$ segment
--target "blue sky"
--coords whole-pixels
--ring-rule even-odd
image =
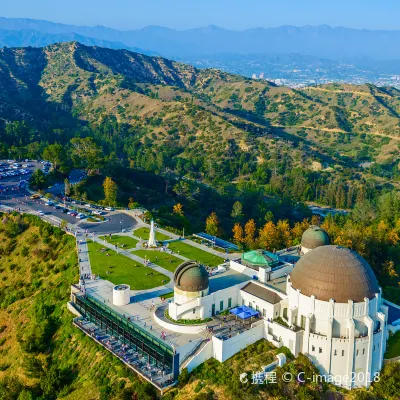
[[[298,26],[327,24],[333,26],[341,26],[371,29],[400,29],[400,0],[210,0],[73,0],[0,0],[0,16],[33,18],[80,25],[104,25],[119,29],[133,29],[151,25],[159,25],[179,29],[183,29],[214,24],[222,27],[240,30],[255,27],[273,27],[283,25],[294,25]]]

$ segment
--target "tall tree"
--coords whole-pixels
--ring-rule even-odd
[[[233,234],[233,241],[238,245],[244,242],[244,232],[242,226],[239,224],[241,223],[235,223],[235,224],[232,230]]]
[[[51,144],[44,149],[43,154],[43,158],[48,161],[52,162],[54,170],[60,170],[61,173],[67,172],[67,161],[65,148],[61,144],[55,143],[56,144]]]
[[[30,182],[33,186],[34,187],[38,189],[42,189],[44,186],[47,180],[46,176],[45,175],[42,170],[38,169],[31,175]]]
[[[242,204],[238,201],[236,201],[233,205],[232,209],[231,216],[235,221],[240,221],[243,216],[243,208]]]
[[[110,177],[106,177],[103,183],[103,186],[105,198],[104,203],[110,206],[115,206],[117,202],[117,194],[118,190],[117,185]]]
[[[245,239],[244,239],[246,244],[249,248],[253,248],[255,246],[256,242],[256,224],[254,220],[255,219],[250,219],[245,225],[245,230],[244,228],[245,234]]]
[[[178,203],[173,206],[173,213],[182,217],[184,216],[183,207],[181,203]]]
[[[71,151],[71,156],[74,163],[75,167],[82,168],[86,169],[89,175],[102,166],[104,162],[104,158],[103,156],[102,149],[94,142],[92,138],[72,138],[71,141],[72,150]]]
[[[217,236],[221,233],[220,222],[218,217],[216,213],[213,211],[209,216],[206,221],[206,227],[205,229],[208,234],[213,236]]]

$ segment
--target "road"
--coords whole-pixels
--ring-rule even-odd
[[[61,209],[55,209],[50,206],[46,206],[44,199],[38,199],[34,200],[30,198],[31,194],[25,189],[17,189],[20,180],[20,176],[13,176],[0,179],[0,184],[4,190],[0,195],[0,205],[19,210],[17,211],[32,213],[37,215],[39,211],[43,211],[45,215],[44,219],[48,221],[49,219],[56,224],[62,220],[66,220],[71,225],[72,229],[79,230],[87,230],[94,233],[116,233],[134,228],[137,224],[136,219],[131,215],[122,211],[112,211],[104,215],[108,221],[96,223],[88,222],[85,219],[81,220],[62,212]],[[42,167],[41,163],[28,162],[34,166],[29,168],[31,173],[35,170]],[[53,193],[58,192],[62,189],[61,185],[51,189]],[[28,180],[31,174],[23,175],[21,179]],[[78,207],[84,209],[90,212],[90,208],[83,206]],[[69,204],[65,204],[66,208],[71,208],[75,205]],[[75,182],[77,173],[74,173],[74,180]]]

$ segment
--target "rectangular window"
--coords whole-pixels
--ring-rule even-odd
[[[359,350],[357,349],[356,354],[358,357],[359,353]]]
[[[301,328],[304,329],[305,329],[306,324],[306,320],[305,316],[301,315]]]
[[[231,308],[232,306],[232,298],[228,298],[228,308]]]
[[[256,311],[259,311],[259,307],[260,306],[256,305]]]
[[[312,346],[312,351],[315,351],[315,346]]]
[[[376,347],[376,346],[374,344],[373,349],[374,352]]]
[[[322,348],[320,346],[319,351],[320,355],[322,352]]]
[[[242,301],[242,305],[245,305],[245,302],[243,298]]]
[[[220,310],[221,312],[224,308],[223,303],[225,302],[221,301],[220,302]]]
[[[365,355],[365,347],[363,350],[363,355]]]
[[[249,308],[253,308],[252,303],[250,300],[248,307],[249,305]]]
[[[342,356],[344,356],[344,350],[342,350]]]
[[[266,311],[264,308],[262,312],[263,317],[266,317]]]
[[[337,350],[334,351],[334,356],[337,356]]]
[[[193,314],[195,314],[195,309],[193,309]]]

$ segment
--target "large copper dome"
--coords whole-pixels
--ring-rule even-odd
[[[330,245],[330,239],[328,234],[321,228],[317,226],[312,225],[303,233],[301,241],[301,246],[308,249],[314,249],[320,246]]]
[[[204,266],[194,261],[188,261],[181,264],[176,270],[174,275],[174,279],[175,287],[181,290],[189,292],[195,292],[205,290],[209,287],[209,278],[208,273]]]
[[[328,245],[319,247],[305,254],[296,264],[290,276],[290,278],[293,288],[301,290],[301,293],[307,296],[315,295],[317,299],[325,301],[332,299],[340,303],[347,303],[349,299],[358,302],[363,302],[365,297],[371,299],[379,292],[379,286],[373,270],[370,266],[359,254],[352,250],[338,246]]]

